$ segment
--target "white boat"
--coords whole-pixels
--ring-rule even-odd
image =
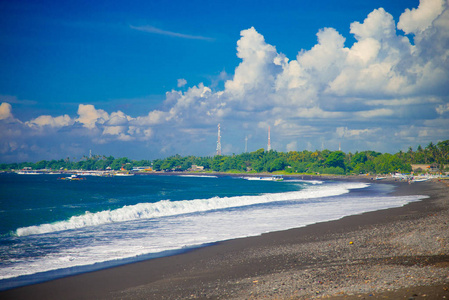
[[[428,178],[416,178],[418,179],[413,179],[412,182],[422,182],[427,181],[430,179]]]
[[[427,181],[433,178],[435,178],[434,176],[430,175],[418,175],[420,176],[416,176],[411,179],[412,182],[422,182]]]
[[[406,174],[397,173],[393,173],[392,176],[392,178],[394,178],[402,180],[408,180],[409,176],[405,175]]]
[[[283,181],[284,179],[282,175],[273,175],[272,178],[273,181]]]
[[[71,177],[67,177],[57,178],[60,180],[84,180],[86,179],[82,177],[78,177],[80,176],[74,174],[74,175],[69,176]]]

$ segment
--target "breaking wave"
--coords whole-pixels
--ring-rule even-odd
[[[366,188],[370,184],[362,183],[342,183],[337,185],[312,186],[299,191],[282,193],[266,194],[255,196],[217,197],[207,199],[203,199],[176,201],[164,200],[154,203],[141,203],[134,205],[126,206],[113,210],[106,210],[94,213],[88,212],[82,215],[74,216],[67,220],[48,224],[18,228],[16,231],[16,236],[24,236],[48,233],[81,228],[105,224],[143,219],[155,218],[200,212],[238,207],[282,201],[300,200],[334,196],[348,193],[350,189]]]

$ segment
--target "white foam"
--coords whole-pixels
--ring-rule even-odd
[[[229,239],[259,235],[263,233],[302,227],[314,223],[339,219],[345,216],[363,213],[369,211],[401,206],[411,202],[426,198],[426,196],[403,196],[399,197],[386,196],[382,197],[365,197],[361,198],[341,197],[326,198],[325,201],[286,202],[281,205],[253,206],[235,210],[219,210],[206,213],[182,215],[154,220],[154,224],[150,224],[144,220],[138,220],[113,226],[99,227],[93,231],[79,231],[59,233],[63,239],[77,239],[81,236],[96,236],[91,241],[81,246],[65,247],[60,251],[36,258],[30,258],[26,261],[16,263],[11,266],[0,268],[0,279],[8,278],[71,267],[91,265],[96,263],[133,257],[153,253],[190,247]]]
[[[218,178],[218,176],[212,175],[178,175],[176,176],[182,177],[186,177],[201,178]]]
[[[285,181],[288,182],[299,182],[312,184],[316,185],[314,184],[323,184],[323,181],[317,180],[311,180],[295,179],[289,179]]]
[[[16,236],[23,236],[61,231],[111,223],[129,221],[139,219],[144,219],[164,217],[197,212],[201,212],[266,203],[283,201],[309,199],[323,197],[335,196],[348,193],[350,189],[355,189],[367,187],[367,183],[343,183],[341,184],[315,187],[313,186],[299,191],[283,193],[265,194],[257,196],[246,196],[230,197],[177,201],[164,200],[156,203],[141,203],[112,210],[107,210],[94,213],[88,212],[79,216],[73,216],[69,220],[61,221],[49,224],[43,224],[35,226],[23,227],[16,230]]]

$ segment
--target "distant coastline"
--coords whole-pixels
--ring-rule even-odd
[[[33,172],[32,174],[42,174],[66,176],[74,174],[78,174],[84,176],[102,176],[106,177],[127,175],[148,176],[154,175],[165,176],[178,176],[183,175],[206,176],[219,176],[242,177],[270,177],[274,175],[281,175],[284,179],[321,180],[341,180],[360,181],[367,182],[371,181],[392,182],[406,182],[413,183],[415,179],[438,180],[449,181],[449,176],[441,174],[429,176],[415,176],[412,174],[406,174],[402,176],[398,176],[394,174],[385,174],[380,177],[375,174],[345,175],[321,174],[295,174],[283,172],[258,172],[245,173],[231,172],[197,171],[176,171],[168,172],[162,171],[140,172],[128,172],[102,171],[92,171],[88,175],[85,170],[63,170],[59,171],[43,170],[38,170]],[[0,173],[19,173],[13,169],[9,171],[0,171]]]
[[[90,155],[78,160],[68,158],[48,161],[44,160],[34,163],[27,162],[19,163],[0,163],[0,170],[7,171],[13,171],[64,174],[86,172],[86,176],[90,172],[96,172],[102,175],[115,174],[120,175],[129,174],[197,172],[253,175],[257,176],[261,174],[281,174],[285,176],[334,175],[351,175],[356,176],[363,175],[381,177],[387,174],[401,173],[411,177],[417,175],[436,176],[443,176],[449,174],[449,139],[436,144],[430,143],[424,148],[420,146],[414,151],[410,146],[407,152],[400,151],[395,154],[381,153],[375,151],[347,152],[326,150],[281,152],[261,149],[236,155],[218,155],[206,157],[184,156],[176,155],[161,159],[136,161],[125,157],[119,158],[101,155]]]

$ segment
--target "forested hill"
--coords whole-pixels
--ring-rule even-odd
[[[123,169],[130,170],[136,167],[151,167],[156,171],[187,171],[194,165],[204,167],[204,171],[227,172],[266,172],[283,171],[290,173],[350,174],[373,173],[382,174],[394,172],[412,172],[411,164],[431,164],[442,170],[449,168],[449,139],[436,144],[430,143],[424,148],[420,146],[415,149],[409,148],[407,152],[399,152],[393,155],[388,153],[381,153],[373,151],[367,151],[352,153],[345,153],[341,151],[292,151],[287,153],[260,149],[256,151],[237,155],[219,155],[211,157],[180,156],[176,155],[162,159],[137,161],[126,158],[118,158],[95,155],[91,157],[84,157],[78,161],[73,161],[69,158],[49,161],[44,160],[36,163],[25,162],[21,163],[0,164],[0,170],[22,169],[27,166],[35,170],[45,169],[58,170],[64,169],[71,170],[104,170],[108,168],[115,170]]]

